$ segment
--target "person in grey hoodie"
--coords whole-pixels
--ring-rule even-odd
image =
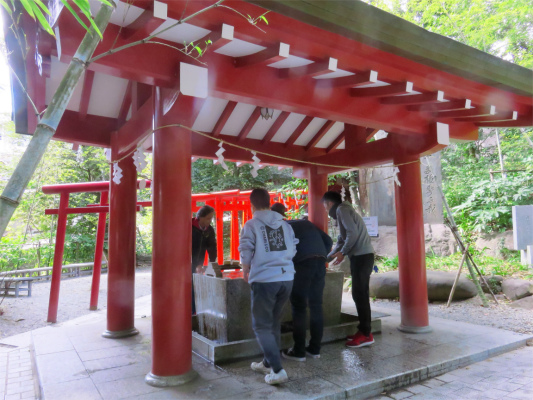
[[[288,381],[288,376],[281,363],[280,349],[281,321],[281,312],[291,293],[295,271],[292,259],[295,255],[298,241],[295,237],[293,230],[280,214],[270,210],[270,194],[264,189],[254,189],[250,196],[253,218],[246,222],[241,232],[239,249],[244,278],[251,286],[252,326],[258,342],[264,352],[264,359],[260,362],[253,362],[250,367],[255,371],[265,373],[265,383],[274,385]]]
[[[369,296],[369,282],[374,263],[374,252],[366,226],[361,216],[357,213],[349,202],[342,202],[342,196],[337,192],[329,191],[324,194],[322,201],[330,216],[337,221],[339,234],[337,243],[329,255],[327,259],[336,259],[333,265],[338,265],[345,257],[349,257],[352,280],[352,296],[355,303],[360,323],[356,334],[347,337],[346,347],[354,348],[368,346],[375,343],[371,331],[371,310]]]

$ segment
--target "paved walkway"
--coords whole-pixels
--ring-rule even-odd
[[[523,347],[523,348],[459,369],[455,370],[443,375],[400,389],[372,398],[376,400],[404,399],[417,400],[430,400],[473,399],[480,400],[490,399],[529,400],[533,399],[533,347]]]

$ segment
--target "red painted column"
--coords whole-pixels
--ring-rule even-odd
[[[96,236],[96,240],[94,260],[91,291],[90,304],[90,310],[97,310],[98,306],[98,299],[101,274],[101,267],[105,237],[107,213],[104,212],[99,214]],[[100,205],[106,205],[108,201],[108,191],[101,192],[100,199]]]
[[[118,163],[123,175],[118,185],[111,179],[110,183],[109,204],[109,232],[108,236],[109,246],[108,269],[107,327],[107,330],[101,335],[107,338],[120,338],[139,334],[134,325],[134,308],[135,298],[134,294],[136,257],[136,214],[137,192],[137,173],[132,157],[127,157]],[[112,154],[113,160],[120,157],[113,149]]]
[[[395,185],[395,200],[397,220],[397,232],[399,267],[399,281],[401,312],[401,324],[399,330],[412,333],[424,333],[432,330],[429,326],[427,285],[426,276],[425,251],[423,212],[420,162],[414,162],[409,164],[400,165],[398,177],[401,186]],[[419,161],[417,157],[415,160],[411,159],[395,160],[396,164],[412,161]]]
[[[48,314],[47,322],[55,323],[57,320],[58,305],[63,258],[67,219],[66,209],[68,208],[69,198],[69,193],[62,193],[60,196],[60,201],[58,211],[58,216],[54,254],[52,275],[50,292]]]
[[[308,204],[308,212],[309,220],[319,227],[323,231],[327,232],[327,213],[321,201],[321,198],[328,189],[327,174],[319,174],[316,167],[310,167],[308,181],[309,185]]]
[[[191,132],[181,128],[171,127],[158,130],[154,133],[153,158],[154,193],[153,200],[153,243],[152,266],[152,369],[145,379],[148,384],[161,387],[179,385],[194,379],[197,374],[192,368],[192,318],[191,233]],[[160,120],[157,125],[164,125]]]
[[[222,200],[217,197],[215,201],[215,209],[216,229],[217,251],[217,261],[221,266],[224,262],[224,251],[223,228],[223,213]]]

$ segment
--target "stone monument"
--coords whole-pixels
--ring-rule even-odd
[[[513,206],[512,210],[513,232],[514,250],[520,250],[521,254],[521,260],[523,264],[528,264],[532,267],[533,261],[533,205],[526,205],[522,206]]]

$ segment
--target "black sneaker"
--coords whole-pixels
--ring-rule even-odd
[[[304,356],[300,356],[296,355],[292,347],[290,349],[282,351],[282,356],[283,358],[295,361],[302,362],[306,361],[306,358],[304,354]]]
[[[313,353],[309,351],[309,348],[306,348],[306,355],[310,357],[311,358],[315,359],[319,359],[320,358],[320,354],[318,353]]]

